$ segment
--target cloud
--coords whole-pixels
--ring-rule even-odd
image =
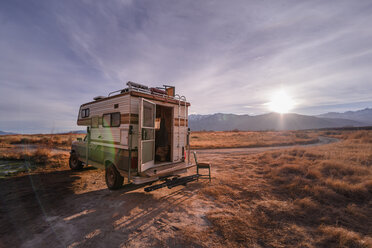
[[[372,4],[368,1],[313,1],[309,2],[287,1],[266,2],[262,1],[244,1],[224,2],[204,1],[200,2],[188,1],[175,2],[171,1],[19,1],[1,1],[0,6],[0,50],[1,54],[0,61],[0,115],[8,117],[0,119],[0,130],[32,132],[49,132],[53,130],[69,130],[80,129],[75,125],[78,106],[96,96],[125,87],[125,82],[130,80],[152,85],[173,84],[178,92],[186,96],[192,104],[190,112],[203,114],[219,112],[232,113],[263,113],[269,111],[264,103],[269,102],[273,93],[284,88],[297,104],[295,111],[303,113],[317,113],[335,109],[346,110],[356,104],[362,107],[371,106],[372,93],[371,72],[372,31],[370,27]]]

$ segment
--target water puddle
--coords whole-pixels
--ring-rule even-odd
[[[31,167],[31,166],[28,162],[22,161],[14,161],[4,160],[0,160],[0,178],[2,178],[13,175],[14,174],[19,172],[23,172],[28,171]]]

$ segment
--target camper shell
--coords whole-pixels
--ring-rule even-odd
[[[106,184],[112,189],[120,187],[125,177],[136,185],[156,180],[160,178],[183,173],[191,166],[189,158],[189,149],[188,108],[190,104],[185,97],[175,94],[175,88],[171,86],[152,88],[128,81],[127,88],[112,92],[107,97],[101,96],[95,97],[93,101],[82,104],[79,110],[77,122],[78,126],[87,126],[87,136],[82,140],[74,141],[71,148],[70,167],[75,170],[85,165],[90,165],[101,168],[106,169]]]

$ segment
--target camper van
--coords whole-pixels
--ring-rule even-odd
[[[121,187],[125,178],[136,185],[154,181],[171,176],[176,176],[187,171],[191,167],[190,163],[188,117],[188,108],[190,104],[185,97],[175,94],[175,87],[165,85],[162,87],[150,88],[144,85],[131,82],[127,82],[127,88],[112,92],[106,96],[95,97],[92,101],[81,105],[78,114],[77,125],[87,127],[87,134],[85,138],[74,141],[71,148],[69,164],[72,170],[79,170],[86,164],[105,169],[105,175],[106,183],[109,189],[117,189]]]

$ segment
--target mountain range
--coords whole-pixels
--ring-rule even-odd
[[[362,122],[372,124],[372,109],[368,108],[366,108],[361,110],[355,111],[348,111],[343,113],[331,112],[324,114],[318,115],[318,117],[325,118],[333,118],[348,119]]]
[[[343,113],[332,112],[316,116],[312,116],[289,113],[285,114],[271,113],[253,116],[247,115],[224,114],[220,113],[208,115],[189,115],[189,126],[192,131],[210,130],[219,131],[224,131],[237,129],[246,131],[283,130],[291,130],[312,129],[340,127],[349,127],[372,126],[372,109],[367,108],[362,110],[354,111],[350,111]]]
[[[8,132],[0,131],[0,135],[11,135],[16,133]]]

